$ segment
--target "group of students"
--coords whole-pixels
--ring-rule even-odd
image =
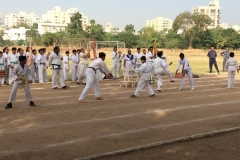
[[[111,56],[113,60],[113,74],[111,74],[104,61],[106,57],[105,53],[101,52],[97,58],[88,66],[88,58],[90,58],[90,49],[87,54],[83,49],[77,51],[73,49],[73,55],[69,58],[69,53],[67,50],[65,58],[60,54],[60,47],[56,46],[52,52],[46,56],[46,49],[39,49],[39,55],[37,56],[34,49],[31,55],[27,51],[24,56],[23,49],[19,49],[17,54],[15,48],[12,49],[12,53],[8,55],[8,49],[4,48],[4,52],[7,56],[0,52],[0,71],[5,69],[6,65],[9,70],[8,76],[9,82],[13,82],[12,90],[10,95],[9,102],[5,108],[8,109],[12,108],[12,102],[15,102],[17,90],[23,88],[25,91],[26,100],[29,101],[29,106],[36,106],[32,100],[32,98],[29,83],[31,83],[35,80],[32,67],[36,69],[35,65],[37,64],[38,70],[46,70],[47,62],[52,70],[52,85],[53,89],[58,89],[58,79],[63,89],[67,89],[70,86],[66,86],[65,82],[67,78],[66,73],[69,67],[69,61],[72,60],[72,70],[75,75],[71,78],[79,83],[79,79],[85,78],[86,85],[78,101],[80,103],[87,103],[84,99],[91,88],[94,87],[95,97],[96,100],[103,100],[100,96],[100,91],[99,80],[96,74],[99,72],[104,75],[108,79],[118,78],[121,73],[117,73],[121,67],[120,61],[124,60],[124,68],[128,70],[133,70],[141,75],[141,77],[138,83],[135,93],[130,98],[137,98],[141,90],[146,87],[150,97],[155,97],[155,94],[149,82],[155,75],[158,79],[157,87],[158,86],[157,92],[161,92],[162,80],[162,75],[166,73],[169,77],[171,82],[174,82],[171,72],[166,68],[173,63],[167,64],[166,58],[163,54],[163,51],[158,51],[156,55],[153,52],[153,47],[149,48],[149,52],[141,54],[141,48],[137,48],[137,53],[132,56],[130,49],[125,57],[120,51],[118,53],[115,47]],[[176,76],[182,65],[181,73],[182,73],[179,90],[182,90],[184,85],[184,79],[185,75],[188,75],[191,87],[191,90],[194,90],[194,82],[191,69],[189,62],[185,57],[183,53],[180,53],[176,72]],[[234,83],[235,73],[239,68],[237,60],[233,58],[235,53],[231,52],[230,57],[226,62],[225,68],[228,72],[228,88],[232,88]],[[44,82],[40,77],[45,75],[39,71],[39,76],[40,82]],[[29,67],[27,64],[28,61],[32,62]],[[6,77],[2,77],[1,81],[5,80]],[[120,63],[116,66],[114,62]]]

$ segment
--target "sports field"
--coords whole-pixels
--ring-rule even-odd
[[[141,92],[140,98],[136,99],[130,99],[129,96],[133,94],[136,88],[120,88],[118,79],[117,81],[108,80],[100,82],[101,90],[101,94],[104,99],[103,101],[94,101],[93,89],[85,99],[90,103],[84,104],[77,104],[78,97],[84,86],[69,82],[70,88],[67,90],[51,90],[51,84],[31,84],[32,94],[37,107],[31,109],[24,100],[24,91],[18,91],[17,102],[13,104],[14,109],[8,110],[3,110],[6,104],[11,90],[11,86],[1,87],[1,97],[0,104],[1,108],[0,115],[0,159],[13,160],[39,160],[46,159],[53,160],[90,159],[89,156],[99,155],[99,157],[106,155],[104,153],[119,151],[129,151],[133,149],[138,149],[154,143],[156,145],[180,138],[199,134],[200,135],[208,133],[236,130],[240,127],[239,92],[240,85],[239,80],[239,75],[237,75],[235,88],[230,90],[226,89],[227,83],[226,73],[219,76],[215,75],[205,75],[195,80],[196,86],[196,91],[191,91],[187,80],[186,87],[183,91],[178,91],[179,83],[179,79],[174,83],[170,83],[168,78],[164,76],[163,92],[156,95],[156,98],[150,98],[146,91]],[[149,160],[156,159],[169,159],[173,160],[178,159],[202,159],[206,160],[221,159],[238,159],[240,155],[239,149],[239,131],[226,133],[211,137],[198,139],[191,141],[176,142],[158,147],[149,148],[134,152],[119,154],[112,156],[103,157],[100,159],[128,159],[137,160],[145,159]],[[156,84],[152,86],[156,91]]]

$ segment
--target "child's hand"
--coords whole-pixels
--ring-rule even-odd
[[[18,77],[16,81],[21,81],[23,79],[19,77]]]

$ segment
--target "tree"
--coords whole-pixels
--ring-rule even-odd
[[[78,35],[82,34],[83,30],[82,23],[82,15],[78,12],[76,13],[71,17],[71,21],[69,25],[68,23],[67,32],[71,35]]]
[[[192,45],[194,40],[199,32],[203,31],[203,30],[208,28],[206,27],[212,23],[212,22],[211,18],[209,16],[199,13],[193,13],[193,14],[189,12],[183,12],[178,15],[174,21],[173,26],[174,31],[176,32],[180,30],[182,30],[184,35],[185,34],[188,37],[189,41],[189,48],[192,48]]]
[[[135,25],[130,24],[126,25],[126,26],[124,30],[125,30],[125,32],[135,33],[135,29],[134,26]]]
[[[32,29],[33,28],[34,29],[38,29],[38,23],[33,23]]]
[[[103,41],[104,39],[105,34],[103,26],[101,24],[97,24],[95,20],[90,20],[90,26],[87,27],[86,30],[88,34],[87,37],[91,39],[93,38],[91,37],[95,37],[98,41]]]
[[[56,38],[56,34],[48,32],[46,32],[42,37],[42,44],[44,44],[46,46],[53,46],[55,42]]]

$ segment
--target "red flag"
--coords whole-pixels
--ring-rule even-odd
[[[94,59],[97,59],[96,46],[96,41],[94,37],[93,39],[93,46],[92,50],[93,48],[93,53]]]

